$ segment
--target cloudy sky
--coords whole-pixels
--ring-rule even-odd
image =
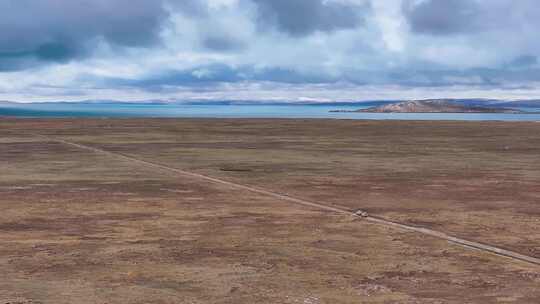
[[[44,101],[102,99],[129,100],[165,99],[177,100],[308,100],[335,101],[447,97],[540,98],[540,38],[540,6],[536,0],[38,0],[0,0],[0,99],[16,101]]]

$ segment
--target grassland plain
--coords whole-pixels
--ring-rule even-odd
[[[354,210],[359,208],[389,219],[495,245],[536,257],[540,257],[540,123],[305,120],[85,119],[1,119],[0,124],[0,258],[0,303],[414,303],[538,303],[540,299],[540,267],[462,248],[431,237],[372,224],[355,218],[288,203],[277,199],[154,168],[32,136],[37,133],[247,185]]]

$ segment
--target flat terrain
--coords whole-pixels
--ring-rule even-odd
[[[372,215],[414,226],[428,228],[540,258],[540,122],[440,122],[304,120],[81,119],[74,120],[0,119],[0,277],[0,303],[429,303],[540,303],[540,266],[464,248],[430,236],[374,224],[363,219],[296,204],[269,196],[154,167],[113,155],[97,153],[53,140],[60,139],[155,163],[349,210],[363,209]]]

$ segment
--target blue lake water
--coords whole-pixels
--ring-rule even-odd
[[[97,104],[87,103],[34,103],[30,104],[0,104],[0,116],[21,117],[170,117],[193,118],[321,118],[344,119],[393,120],[474,120],[533,121],[540,121],[540,114],[509,114],[443,113],[439,114],[409,113],[393,113],[389,114],[373,113],[332,113],[331,110],[354,110],[368,107],[357,104],[345,105],[333,105],[329,104],[313,105],[284,104],[274,105],[240,105],[208,104],[144,104],[122,103],[101,103]],[[540,109],[529,109],[522,109],[533,112],[540,112]]]

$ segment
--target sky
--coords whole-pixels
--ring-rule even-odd
[[[147,100],[213,100],[352,101],[388,99],[459,98],[540,99],[540,38],[540,6],[536,0],[39,0],[0,0],[0,100],[26,102],[39,101],[116,100],[126,101]]]

